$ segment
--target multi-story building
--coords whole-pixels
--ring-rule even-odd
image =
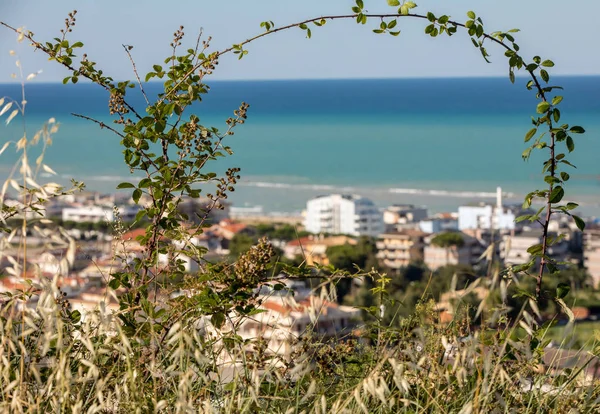
[[[463,243],[461,246],[457,246],[441,247],[431,243],[438,234],[432,234],[424,238],[425,245],[424,250],[424,261],[429,269],[434,270],[447,265],[466,265],[473,266],[478,262],[485,249],[481,242],[475,238],[460,232],[455,232],[462,237]]]
[[[74,206],[62,209],[62,221],[87,222],[95,223],[102,222],[112,222],[115,218],[115,209],[107,206],[93,205],[87,205],[83,206]],[[128,206],[121,206],[117,208],[121,220],[125,222],[133,221],[140,210],[140,206]]]
[[[295,346],[303,336],[309,333],[326,338],[347,335],[354,325],[354,320],[359,317],[360,311],[354,307],[343,306],[327,301],[315,296],[311,296],[295,301],[285,297],[275,297],[271,296],[264,300],[258,308],[264,311],[251,318],[246,318],[236,332],[244,339],[262,338],[267,346],[267,352],[289,358]]]
[[[329,259],[327,256],[327,248],[334,246],[338,246],[346,244],[352,245],[356,245],[357,241],[353,238],[341,235],[343,236],[321,237],[311,236],[294,240],[287,243],[283,249],[285,257],[291,260],[295,259],[297,257],[301,257],[309,266],[317,264],[323,265],[325,266],[330,264]]]
[[[114,212],[112,208],[89,205],[91,206],[76,207],[64,208],[62,211],[62,221],[87,222],[106,222],[104,221],[112,222],[114,218]]]
[[[440,213],[432,217],[426,218],[420,221],[419,222],[419,229],[426,233],[438,233],[444,231],[454,231],[458,230],[458,217],[456,213]]]
[[[384,266],[393,269],[399,269],[406,266],[411,262],[423,260],[424,238],[426,234],[417,230],[405,230],[400,232],[380,234],[377,243],[377,257]]]
[[[532,246],[542,243],[542,230],[537,231],[524,231],[520,233],[504,235],[500,243],[500,256],[507,265],[518,265],[526,263],[531,259],[531,255],[527,250]],[[562,240],[548,247],[547,253],[549,257],[558,261],[564,261],[568,260],[569,252],[569,242]],[[555,233],[549,235],[555,237]]]
[[[407,204],[405,205],[393,205],[385,209],[383,213],[383,219],[387,232],[392,231],[399,231],[405,228],[412,228],[416,227],[418,222],[426,218],[428,214],[426,207],[417,207],[411,204]]]
[[[335,234],[343,234],[355,236],[376,236],[383,232],[382,214],[380,212],[372,201],[363,197],[356,195],[348,195],[334,194],[327,196],[320,196],[308,201],[305,219],[305,227],[307,231],[316,234],[324,233]]]
[[[584,264],[588,272],[593,279],[593,283],[596,288],[600,286],[600,228],[596,228],[594,229],[587,229],[583,232],[584,256]]]
[[[502,205],[502,192],[500,187],[498,187],[496,205],[481,203],[474,205],[460,206],[458,210],[458,229],[462,231],[475,229],[486,230],[515,230],[515,211]]]
[[[479,204],[470,206],[460,206],[458,210],[459,215],[458,222],[459,230],[477,229],[488,230],[492,229],[499,230],[513,230],[515,227],[515,213],[502,207],[499,208],[495,206],[487,204]]]

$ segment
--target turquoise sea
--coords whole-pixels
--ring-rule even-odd
[[[217,81],[209,83],[211,90],[204,101],[193,109],[205,124],[225,129],[225,119],[244,101],[250,103],[249,118],[228,141],[236,154],[214,166],[218,171],[227,166],[241,166],[243,179],[230,200],[237,205],[262,205],[266,211],[294,212],[302,209],[307,199],[318,194],[336,191],[355,192],[371,197],[381,206],[394,203],[428,204],[433,211],[453,209],[461,203],[490,199],[499,185],[513,202],[540,183],[542,156],[535,156],[527,163],[522,161],[523,137],[531,127],[531,116],[535,114],[536,99],[533,93],[525,88],[526,79],[518,79],[515,85],[501,78],[455,79],[305,80],[277,81]],[[108,122],[106,92],[89,84],[70,85],[33,83],[26,86],[27,111],[26,124],[29,136],[48,118],[53,117],[62,124],[45,159],[64,183],[72,178],[84,181],[89,189],[113,191],[117,183],[130,178],[122,159],[119,138],[89,122],[71,116],[72,111]],[[564,122],[583,126],[588,132],[576,137],[576,149],[571,161],[579,167],[572,171],[567,193],[579,202],[587,214],[600,214],[600,77],[557,77],[552,80],[565,87],[561,108]],[[0,141],[17,140],[22,136],[23,124],[17,119],[0,127]],[[14,152],[11,148],[0,156],[0,174],[6,176],[14,161]],[[0,85],[0,96],[20,97],[20,85]],[[147,84],[148,94],[159,93],[160,84]],[[141,97],[134,91],[133,101],[143,108]]]

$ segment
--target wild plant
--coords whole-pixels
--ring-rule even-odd
[[[112,126],[83,114],[74,114],[120,136],[125,165],[144,176],[140,181],[119,183],[118,189],[130,189],[132,201],[142,207],[135,220],[149,223],[137,241],[144,249],[120,271],[110,274],[109,292],[118,302],[118,309],[111,313],[105,301],[96,312],[75,313],[53,281],[15,295],[7,295],[0,311],[1,332],[0,345],[0,406],[5,411],[142,412],[408,412],[557,412],[571,410],[594,412],[600,403],[598,383],[586,374],[593,356],[580,369],[554,371],[543,359],[545,343],[537,301],[547,296],[569,312],[562,298],[569,292],[561,285],[554,294],[542,291],[542,279],[562,266],[547,255],[548,247],[560,240],[549,236],[548,225],[555,214],[569,214],[582,231],[585,222],[573,213],[576,203],[562,203],[569,174],[559,168],[571,166],[565,155],[574,150],[574,135],[585,132],[581,127],[561,123],[559,87],[549,84],[552,61],[535,56],[529,61],[522,56],[514,36],[515,30],[486,33],[482,19],[470,10],[464,23],[443,15],[413,13],[416,4],[410,1],[387,0],[393,10],[388,14],[368,14],[362,0],[357,0],[350,14],[324,16],[278,27],[271,20],[261,23],[264,32],[221,51],[211,51],[211,39],[199,35],[186,50],[184,27],[174,31],[169,57],[141,75],[133,57],[135,48],[125,45],[135,80],[118,82],[104,73],[88,55],[76,56],[84,44],[69,39],[76,25],[76,11],[69,14],[59,37],[50,42],[37,41],[33,33],[0,23],[72,73],[63,82],[77,83],[82,77],[106,90]],[[309,39],[313,29],[334,20],[353,19],[360,25],[376,20],[375,34],[399,36],[398,22],[409,17],[425,22],[425,34],[434,37],[466,31],[476,49],[489,61],[487,43],[499,47],[508,59],[509,79],[515,83],[515,71],[524,71],[532,79],[526,84],[538,100],[532,129],[525,135],[525,142],[532,142],[522,155],[526,160],[534,149],[549,151],[543,170],[547,187],[527,194],[524,206],[540,200],[544,205],[534,214],[517,218],[541,224],[544,242],[530,248],[531,262],[490,275],[492,287],[500,290],[501,301],[481,329],[472,329],[469,313],[447,326],[440,322],[432,302],[422,300],[413,316],[394,329],[382,323],[391,303],[386,295],[387,276],[372,272],[359,272],[352,277],[374,278],[376,305],[370,309],[376,322],[363,327],[364,338],[329,343],[308,337],[295,346],[293,358],[274,363],[258,339],[245,339],[237,332],[240,324],[262,312],[260,288],[285,289],[275,273],[275,252],[268,240],[262,240],[234,263],[211,263],[204,259],[206,249],[195,244],[194,238],[210,225],[208,211],[202,212],[196,225],[178,208],[185,198],[195,199],[206,193],[215,209],[234,190],[241,171],[233,166],[222,176],[207,171],[215,160],[233,152],[226,139],[248,118],[249,104],[242,102],[221,130],[203,125],[193,111],[210,88],[206,80],[216,69],[221,55],[232,53],[245,58],[250,43],[284,30],[301,29]],[[26,238],[27,213],[40,214],[44,201],[67,190],[37,183],[37,170],[53,171],[40,161],[34,171],[28,167],[27,146],[37,140],[19,141],[22,185],[10,177],[6,182],[21,194],[22,207],[3,207],[4,218],[23,215],[22,235]],[[529,298],[516,320],[507,320],[507,287],[522,277],[535,277],[535,292],[524,292]],[[292,278],[324,278],[324,299],[331,298],[331,282],[349,275],[332,268],[283,267]],[[162,81],[163,89],[156,97],[148,96],[144,84],[152,79]],[[147,106],[138,109],[130,103],[131,89],[138,88]],[[37,137],[47,144],[55,130],[53,122]],[[25,98],[8,121],[25,112]],[[191,260],[199,269],[190,275],[184,267]],[[19,103],[5,103],[3,114]],[[14,274],[27,274],[23,264]],[[527,336],[514,337],[522,327]],[[36,295],[36,306],[28,306]],[[480,316],[484,303],[475,312]]]

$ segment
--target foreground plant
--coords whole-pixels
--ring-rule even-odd
[[[124,270],[110,274],[109,287],[118,293],[119,310],[113,314],[103,308],[80,321],[52,284],[43,286],[35,310],[22,305],[31,299],[32,291],[8,298],[0,310],[0,345],[1,374],[0,408],[27,411],[71,411],[148,412],[152,411],[295,412],[343,412],[436,411],[487,412],[513,409],[536,412],[561,410],[566,404],[581,411],[598,409],[598,387],[581,370],[539,373],[545,340],[535,317],[540,315],[535,301],[548,294],[541,289],[544,276],[561,266],[547,255],[548,247],[561,238],[549,238],[548,226],[554,213],[571,215],[576,203],[561,204],[569,175],[558,167],[571,166],[565,154],[574,150],[574,134],[585,132],[580,126],[559,125],[561,96],[551,96],[558,87],[548,85],[551,62],[536,56],[530,62],[521,56],[512,31],[485,33],[482,19],[469,11],[465,22],[452,21],[448,15],[413,14],[414,2],[387,1],[395,9],[389,14],[367,14],[362,1],[357,0],[351,14],[325,16],[279,27],[269,21],[260,24],[266,31],[222,51],[210,51],[210,39],[197,38],[190,49],[181,50],[185,34],[182,26],[173,34],[172,53],[141,78],[128,45],[123,50],[131,59],[135,81],[116,82],[84,54],[80,59],[75,54],[84,44],[67,39],[76,24],[76,11],[69,15],[60,36],[51,42],[38,42],[32,33],[11,28],[35,47],[72,72],[64,81],[77,83],[82,77],[105,89],[114,125],[76,114],[120,136],[125,162],[131,171],[143,174],[141,181],[120,183],[117,188],[130,189],[133,202],[143,206],[135,220],[150,223],[138,241],[144,248],[142,255],[124,263]],[[534,214],[518,218],[541,223],[544,242],[529,249],[533,259],[527,264],[509,269],[499,284],[506,300],[506,287],[520,273],[536,277],[536,288],[518,320],[508,326],[505,307],[494,312],[493,329],[470,330],[467,324],[440,325],[426,301],[399,331],[382,324],[386,304],[384,275],[367,274],[381,283],[374,290],[381,312],[374,325],[363,327],[372,344],[303,342],[294,358],[273,364],[271,355],[251,363],[246,351],[258,341],[243,340],[236,331],[239,322],[260,312],[260,287],[283,288],[275,274],[274,249],[265,239],[234,263],[208,263],[202,258],[207,251],[193,242],[208,224],[208,213],[233,190],[240,177],[238,168],[229,168],[223,176],[207,171],[213,160],[232,153],[225,140],[246,120],[249,105],[243,102],[225,122],[225,130],[204,126],[191,110],[209,90],[205,78],[213,73],[221,56],[230,52],[244,58],[249,43],[281,31],[299,27],[311,38],[311,25],[319,27],[332,20],[355,19],[360,25],[378,19],[377,33],[398,36],[397,23],[406,17],[426,21],[425,34],[435,37],[465,30],[486,61],[489,57],[484,41],[501,47],[508,60],[510,81],[515,81],[514,71],[525,70],[532,79],[526,86],[537,94],[537,116],[524,141],[534,143],[522,155],[527,159],[533,150],[548,150],[550,156],[542,168],[548,188],[528,193],[524,206],[541,199],[545,205]],[[178,208],[184,197],[197,198],[208,192],[207,185],[216,189],[207,195],[213,203],[195,224]],[[139,88],[147,104],[143,111],[128,102],[128,89]],[[156,98],[147,95],[143,84],[152,79],[163,80],[163,91]],[[311,276],[311,268],[285,268],[295,278]],[[190,276],[183,266],[188,260],[196,262],[199,270]],[[227,376],[225,359],[243,365]],[[513,334],[520,324],[529,336],[515,341]],[[553,299],[566,309],[560,288]],[[576,225],[583,230],[583,220],[573,215]],[[534,276],[528,273],[537,265],[540,269]],[[215,327],[207,334],[201,327]]]

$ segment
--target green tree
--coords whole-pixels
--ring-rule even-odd
[[[235,234],[230,241],[229,246],[230,256],[235,259],[239,258],[242,254],[247,252],[255,243],[255,239],[243,233]]]

